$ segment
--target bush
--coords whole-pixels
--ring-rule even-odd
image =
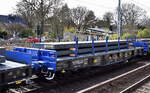
[[[76,31],[74,27],[69,27],[71,28],[65,28],[64,31],[66,32],[70,32],[74,33]]]
[[[122,35],[122,39],[131,38],[136,37],[136,35],[135,34],[125,33]]]
[[[21,32],[19,36],[23,38],[26,38],[30,36],[36,36],[34,34],[36,33],[33,33],[31,28],[24,28],[22,32]]]
[[[118,34],[114,34],[109,36],[110,40],[114,40],[118,39]]]
[[[140,30],[137,35],[138,38],[149,38],[150,36],[150,30],[148,29],[143,29],[145,30]]]
[[[6,38],[7,37],[8,33],[1,28],[0,29],[0,38]]]
[[[128,33],[124,33],[121,38],[121,39],[132,38],[136,36],[136,35]],[[118,39],[118,34],[114,34],[109,36],[111,40],[115,40]]]

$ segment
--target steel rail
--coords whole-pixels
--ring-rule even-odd
[[[144,69],[145,68],[150,66],[150,63],[145,65],[140,67],[128,72],[118,76],[106,81],[100,83],[90,87],[77,92],[78,93],[92,93],[92,91],[96,90],[94,89],[99,89],[103,86],[107,84],[122,78],[134,73]],[[123,91],[123,93],[124,93],[124,92]]]
[[[132,85],[120,92],[121,93],[130,93],[135,90],[137,89],[146,82],[150,79],[150,75],[148,75],[148,76],[144,78]]]

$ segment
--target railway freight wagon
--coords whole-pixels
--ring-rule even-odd
[[[37,43],[32,47],[49,50],[53,50],[57,51],[57,55],[56,70],[58,71],[71,70],[89,67],[98,66],[105,66],[113,64],[127,61],[132,58],[138,56],[143,55],[143,47],[139,46],[140,47],[133,47],[133,44],[131,48],[129,45],[129,42],[125,40],[119,40],[121,41],[115,40],[112,40],[108,41],[93,41],[75,42],[65,42],[47,43]]]
[[[39,74],[44,76],[46,79],[50,80],[54,78],[55,72],[57,72],[61,71],[62,72],[66,70],[75,70],[83,68],[99,66],[99,67],[124,62],[126,62],[132,58],[133,58],[137,56],[141,56],[145,54],[144,52],[147,52],[149,49],[148,44],[143,42],[133,42],[131,47],[129,44],[128,40],[115,40],[97,41],[93,41],[95,40],[89,41],[84,41],[80,42],[77,38],[75,42],[63,42],[43,43],[37,43],[33,45],[33,48],[30,48],[16,47],[11,51],[6,51],[6,57],[7,59],[22,63],[28,64],[28,65],[32,66],[33,71],[35,71],[35,74]]]
[[[30,76],[31,78],[31,71],[32,71],[30,66],[29,66],[25,64],[20,63],[12,61],[6,60],[5,53],[6,53],[5,48],[0,47],[0,90],[2,87],[3,86],[16,83],[16,84],[23,80],[27,80]]]

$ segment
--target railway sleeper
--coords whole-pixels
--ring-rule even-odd
[[[35,84],[29,84],[31,85],[26,85],[13,88],[8,89],[7,92],[8,93],[25,93],[32,92],[36,90],[41,88],[39,85]]]

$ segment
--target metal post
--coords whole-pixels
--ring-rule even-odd
[[[118,50],[120,50],[120,37],[118,37]]]
[[[92,37],[92,54],[95,55],[95,48],[94,41],[94,37]]]
[[[117,27],[118,33],[118,37],[121,37],[121,0],[118,0],[118,20]]]
[[[137,37],[135,35],[135,43],[137,41]]]
[[[97,36],[97,40],[99,40],[99,36]]]
[[[129,47],[128,37],[126,38],[127,50]]]
[[[75,46],[75,57],[79,56],[78,55],[78,37],[75,36],[74,39],[75,43],[76,41]]]
[[[86,40],[88,41],[89,39],[88,35]]]
[[[107,36],[106,35],[106,39],[105,48],[105,52],[108,52],[108,41],[109,37]]]
[[[62,41],[61,40],[59,36],[58,38],[58,42]]]

